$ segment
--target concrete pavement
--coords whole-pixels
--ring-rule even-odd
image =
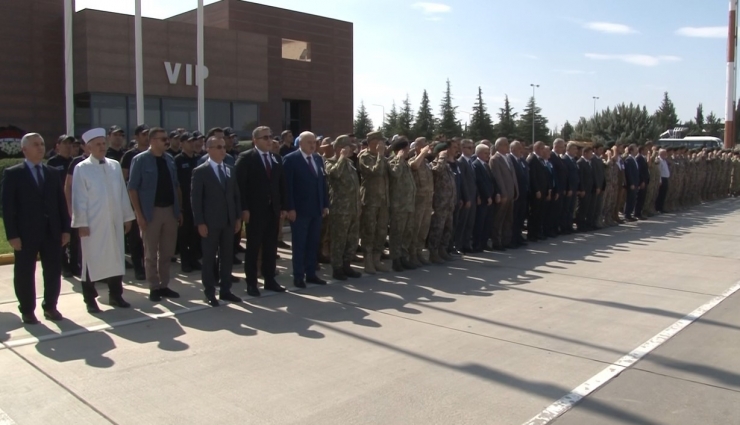
[[[59,308],[69,320],[58,324],[45,321],[36,326],[21,326],[12,292],[12,267],[0,268],[0,383],[0,409],[18,424],[182,424],[354,424],[377,423],[406,424],[522,424],[618,359],[740,280],[740,213],[735,199],[704,205],[678,215],[671,214],[644,222],[532,244],[525,250],[480,254],[440,266],[400,274],[390,273],[257,299],[213,309],[202,303],[198,275],[178,275],[172,287],[184,297],[154,305],[147,300],[145,283],[128,284],[124,295],[136,307],[131,310],[109,310],[95,318],[85,312],[78,281],[65,282]],[[720,362],[737,356],[737,321],[719,312],[738,301],[735,295],[683,332],[689,333],[706,325],[698,334],[717,342],[713,357],[697,352],[697,359],[686,359],[679,346],[683,333],[653,352],[673,361],[661,373],[668,376],[687,366],[691,381],[712,380],[712,402],[731,410],[732,385],[718,377],[734,365]],[[654,419],[632,410],[613,386],[638,393],[642,407],[667,406],[666,397],[679,387],[660,384],[661,375],[639,369],[650,363],[650,356],[602,388],[557,421],[564,423],[601,423],[620,412],[650,423],[674,424],[669,415]],[[282,252],[280,282],[290,287],[288,252]],[[685,409],[702,411],[701,399],[686,399]],[[714,423],[730,423],[718,412]],[[108,298],[101,285],[101,308]],[[244,281],[234,291],[243,296]]]

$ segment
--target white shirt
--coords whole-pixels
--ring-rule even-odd
[[[659,158],[659,163],[660,177],[663,178],[669,178],[670,176],[670,171],[669,167],[667,163],[663,158]]]
[[[219,180],[222,184],[225,183],[221,181],[221,174],[219,171],[219,167],[222,170],[224,175],[228,176],[229,172],[224,165],[223,162],[219,164],[214,161],[209,157],[208,162],[211,167]]]

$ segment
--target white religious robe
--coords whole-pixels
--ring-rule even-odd
[[[72,228],[90,227],[90,236],[81,238],[82,258],[82,280],[86,279],[88,270],[91,282],[125,274],[124,231],[124,223],[136,219],[131,205],[120,165],[117,161],[106,158],[103,163],[91,156],[77,165],[73,175],[72,190],[72,203],[73,207]]]

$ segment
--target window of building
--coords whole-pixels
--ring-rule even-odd
[[[90,98],[91,112],[91,128],[101,127],[106,129],[113,125],[124,125],[127,121],[127,116],[126,95],[98,94],[92,94]]]
[[[91,101],[89,92],[74,95],[75,105],[75,111],[74,116],[76,137],[79,136],[90,129],[91,129]]]
[[[232,120],[231,117],[231,103],[227,101],[205,100],[205,130],[216,127],[224,128],[231,125]]]
[[[160,98],[156,97],[144,97],[145,112],[144,123],[152,127],[158,127],[162,125]],[[128,121],[128,129],[126,134],[131,136],[132,139],[134,130],[140,123],[137,122],[136,100],[136,96],[128,96],[128,106],[129,110]]]
[[[307,62],[311,62],[310,45],[308,42],[288,39],[282,39],[282,58],[285,59]]]
[[[239,102],[233,102],[233,113],[232,126],[240,139],[251,139],[251,133],[259,124],[259,106],[253,103]]]
[[[163,128],[168,129],[185,128],[191,131],[198,128],[197,100],[193,99],[182,99],[164,98],[162,100]]]

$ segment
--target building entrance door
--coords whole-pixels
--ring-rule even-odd
[[[283,128],[288,129],[297,137],[302,131],[311,131],[311,108],[310,101],[306,100],[284,100],[284,107]]]

